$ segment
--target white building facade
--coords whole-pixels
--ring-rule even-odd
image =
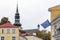
[[[60,16],[58,17],[51,22],[52,28],[53,29],[52,32],[52,40],[60,40]]]

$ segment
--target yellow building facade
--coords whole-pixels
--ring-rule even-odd
[[[58,32],[57,32],[60,24],[60,5],[58,5],[50,8],[49,7],[49,11],[51,12],[51,40],[55,40],[60,40],[60,39],[59,39],[60,37],[58,39],[58,34],[57,36]]]
[[[9,23],[5,23],[7,24],[0,25],[0,40],[20,40],[19,37],[19,28],[18,28],[15,26]]]
[[[60,16],[60,5],[59,5],[49,8],[49,10],[51,13],[51,21],[55,19],[59,14]]]

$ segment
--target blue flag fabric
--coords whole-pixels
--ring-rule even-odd
[[[48,28],[46,27],[50,26],[50,22],[47,20],[41,24],[44,28]]]

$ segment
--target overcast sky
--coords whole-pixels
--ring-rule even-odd
[[[60,0],[18,0],[18,4],[19,12],[21,17],[20,21],[21,19],[21,22],[23,29],[37,29],[37,24],[41,24],[42,23],[48,19],[50,22],[50,12],[48,10],[49,8],[57,5],[60,5]],[[17,0],[0,0],[0,19],[3,17],[8,17],[9,18],[9,22],[10,20],[13,25],[14,22],[14,18],[16,11],[16,5],[17,7],[16,3],[17,5]],[[41,25],[40,27],[40,30],[44,29]],[[49,30],[51,28],[49,27],[44,30]]]

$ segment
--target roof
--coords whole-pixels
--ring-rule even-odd
[[[39,30],[37,29],[30,29],[28,30],[22,30],[25,31],[27,33],[35,33]]]
[[[21,30],[18,31],[21,33],[27,33],[25,31]]]
[[[12,23],[7,22],[7,23],[0,25],[0,28],[16,28],[18,27],[11,24]]]
[[[20,40],[27,39],[26,40],[28,39],[24,36],[20,35]],[[24,39],[22,39],[22,38],[23,38]]]
[[[29,34],[26,33],[26,34],[22,36],[34,36],[31,34]]]
[[[34,36],[32,34],[28,33],[24,32],[26,31],[21,30],[20,33],[20,35],[25,36]]]
[[[57,10],[55,11],[60,11],[60,5],[56,5],[58,6],[54,6],[50,8],[49,7],[49,11],[55,10],[53,11]]]
[[[23,33],[20,35],[25,36],[35,36],[33,34],[27,33]]]

